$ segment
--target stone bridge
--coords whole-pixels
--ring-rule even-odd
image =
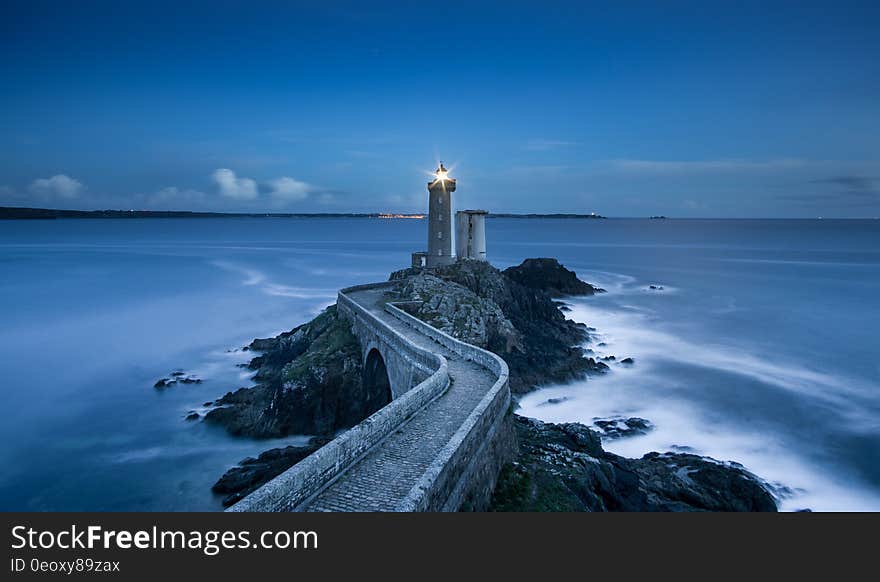
[[[501,464],[510,458],[513,447],[507,415],[510,404],[507,364],[497,355],[455,339],[412,316],[388,300],[389,282],[348,288],[338,292],[338,313],[349,321],[363,351],[364,380],[375,389],[386,390],[391,402],[231,507],[226,511],[453,511],[465,508],[482,509],[488,504]]]

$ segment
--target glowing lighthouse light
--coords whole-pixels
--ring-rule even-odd
[[[448,180],[448,171],[443,165],[441,161],[439,166],[435,173],[435,181],[444,181]]]

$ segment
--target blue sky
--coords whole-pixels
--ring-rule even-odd
[[[455,169],[458,205],[516,212],[598,212],[609,216],[872,217],[880,215],[880,6],[870,2],[426,2],[40,2],[3,3],[0,33],[0,205],[76,208],[128,208],[313,212],[425,210],[427,173],[440,158]]]

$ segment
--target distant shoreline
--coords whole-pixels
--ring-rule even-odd
[[[181,218],[359,218],[382,219],[425,219],[426,215],[421,213],[241,213],[178,211],[126,210],[73,210],[0,206],[0,220],[105,219]],[[815,221],[820,220],[832,221],[839,220],[878,221],[880,217],[701,217],[631,216],[614,216],[611,220],[650,220],[660,222],[668,220],[729,220],[733,221],[766,220],[788,221],[793,220]],[[490,213],[487,218],[532,219],[610,219],[598,214],[556,213]]]
[[[133,210],[92,210],[94,211],[14,207],[0,207],[0,219],[24,220],[39,219],[105,219],[156,218],[365,218],[388,219],[424,219],[426,215],[419,213],[263,213],[235,213],[213,212]],[[542,214],[532,213],[524,214],[502,213],[490,213],[488,217],[503,218],[555,218],[602,219],[607,218],[596,214],[580,214],[558,213]]]

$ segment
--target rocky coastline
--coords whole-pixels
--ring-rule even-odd
[[[776,502],[759,479],[735,463],[724,463],[692,454],[651,452],[638,459],[625,458],[603,450],[599,433],[580,423],[553,424],[515,415],[514,422],[519,448],[518,459],[502,468],[489,511],[723,511],[776,512]]]
[[[592,427],[575,423],[556,425],[510,414],[518,443],[517,459],[502,468],[489,509],[503,511],[776,511],[774,498],[762,482],[739,465],[682,453],[650,453],[639,459],[628,459],[603,451],[601,439],[626,438],[652,429],[650,420],[636,418],[594,419]],[[553,259],[526,259],[522,264],[500,271],[485,262],[466,260],[435,269],[405,269],[391,274],[393,284],[389,299],[403,303],[411,314],[466,342],[488,349],[506,360],[510,369],[510,388],[515,397],[547,384],[561,383],[607,372],[613,357],[596,358],[589,347],[592,329],[565,318],[562,297],[592,295],[604,291],[587,283]],[[308,446],[271,449],[255,459],[249,457],[223,475],[213,487],[227,507],[310,454],[339,431],[356,424],[387,403],[382,395],[367,393],[362,377],[359,344],[333,305],[311,321],[273,338],[256,339],[244,348],[257,354],[246,366],[253,371],[256,385],[232,391],[217,399],[203,420],[223,427],[232,434],[258,438],[272,438],[295,434],[315,435]],[[632,357],[617,363],[633,365]]]

